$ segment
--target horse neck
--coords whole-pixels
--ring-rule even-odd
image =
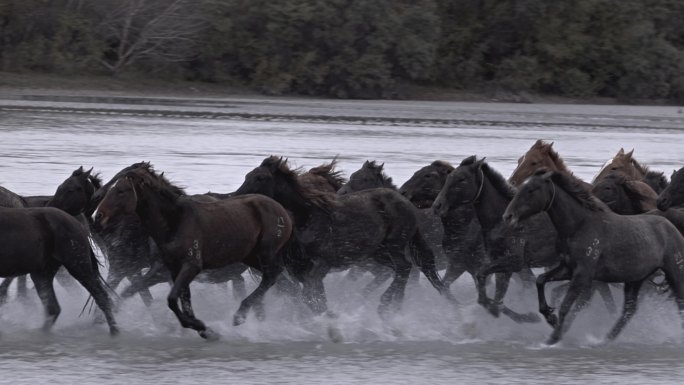
[[[294,215],[296,223],[301,224],[305,222],[311,214],[313,210],[313,206],[297,189],[292,182],[287,181],[280,183],[273,198]]]
[[[177,204],[176,201],[162,195],[148,191],[142,191],[141,196],[136,211],[142,224],[147,230],[151,237],[159,244],[163,244],[170,236],[175,227],[174,225],[180,213],[180,209]]]
[[[567,238],[573,235],[581,226],[590,214],[586,208],[568,193],[556,185],[553,185],[555,189],[551,204],[547,203],[547,212],[558,233],[561,238]]]
[[[493,228],[502,221],[502,217],[511,199],[508,198],[496,189],[494,187],[488,178],[483,176],[484,178],[482,189],[479,199],[474,204],[481,227],[485,230],[489,230]]]

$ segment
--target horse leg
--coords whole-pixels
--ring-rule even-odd
[[[110,330],[110,335],[115,335],[119,333],[113,314],[114,304],[105,287],[104,281],[97,270],[97,265],[89,266],[89,270],[84,270],[85,263],[81,263],[68,266],[65,266],[67,270],[89,293],[93,298],[95,302],[104,314]]]
[[[315,314],[321,314],[327,311],[327,301],[324,288],[323,279],[329,270],[329,267],[323,263],[317,263],[306,276],[303,282],[303,288],[302,292],[305,302]]]
[[[17,297],[23,300],[27,299],[28,295],[27,275],[22,275],[17,278]]]
[[[575,272],[570,283],[568,290],[559,309],[558,322],[547,342],[548,345],[552,345],[560,341],[561,337],[569,328],[576,315],[586,306],[591,296],[591,288],[592,282],[590,278],[581,277],[577,272]],[[573,305],[577,304],[573,310]]]
[[[149,271],[131,283],[128,287],[124,289],[121,295],[122,298],[127,298],[137,293],[140,295],[144,302],[145,300],[146,293],[142,293],[145,291],[149,294],[149,287],[150,287],[159,283],[169,282],[171,277],[166,271],[166,267],[161,263],[154,263],[151,267]],[[151,293],[149,296],[151,300]]]
[[[59,267],[46,269],[48,270],[30,274],[39,297],[45,309],[46,317],[43,327],[43,330],[47,332],[51,329],[60,313],[61,309],[55,294],[53,284],[53,280],[58,268]]]
[[[624,283],[624,305],[622,315],[610,332],[607,337],[607,339],[612,341],[617,337],[624,327],[633,316],[637,309],[638,295],[643,281]]]
[[[233,321],[234,326],[237,326],[245,322],[249,310],[254,306],[255,308],[257,318],[259,321],[263,321],[265,317],[262,301],[265,294],[276,282],[283,269],[282,266],[278,266],[276,265],[262,271],[262,278],[260,283],[254,291],[242,301],[238,310],[234,316]]]
[[[238,275],[232,278],[232,286],[233,296],[236,301],[242,301],[246,296],[246,287],[244,278],[242,275]]]
[[[192,281],[201,270],[198,266],[188,263],[184,263],[177,274],[174,274],[174,283],[170,292],[167,298],[168,306],[176,316],[183,328],[190,328],[197,331],[202,338],[209,339],[216,336],[211,329],[208,329],[204,323],[192,315],[180,309],[179,304],[179,299],[183,298],[183,306],[185,310],[190,297],[189,291],[189,286]]]
[[[608,283],[598,281],[594,283],[596,290],[600,295],[608,310],[610,314],[615,314],[617,310],[617,306],[610,290],[610,287]]]
[[[450,291],[448,286],[445,283],[439,276],[436,270],[436,266],[434,264],[424,263],[419,268],[431,284],[439,293],[441,295],[451,302],[455,304],[457,303],[457,301]]]
[[[448,288],[466,271],[465,267],[461,264],[449,262],[447,269],[444,276],[442,280],[444,285]]]
[[[542,274],[537,278],[536,283],[539,307],[539,311],[545,318],[550,325],[555,328],[558,323],[558,318],[553,314],[554,309],[547,304],[545,293],[545,286],[547,282],[566,280],[570,279],[572,273],[569,268],[567,268],[565,264],[561,263],[560,265],[549,271]]]
[[[375,278],[362,289],[361,294],[366,299],[370,294],[376,290],[386,282],[392,275],[392,271],[385,266],[379,265],[369,269]]]
[[[150,291],[148,287],[142,287],[137,291],[142,301],[147,308],[151,307],[153,303],[153,298]],[[131,281],[131,287],[136,285],[143,286],[139,282],[145,278],[139,273],[137,273],[127,278]],[[122,294],[122,298],[125,298]]]
[[[0,305],[2,305],[6,303],[7,302],[8,292],[9,287],[13,281],[15,277],[6,277],[0,285]]]
[[[525,267],[517,273],[522,282],[523,287],[526,289],[531,288],[535,285],[536,277],[532,271],[530,267]]]
[[[378,308],[378,312],[382,318],[386,318],[390,311],[395,312],[399,311],[403,300],[405,289],[412,265],[405,258],[402,250],[389,250],[391,260],[394,266],[394,278],[387,290],[382,294]]]
[[[348,271],[345,277],[345,279],[355,282],[356,281],[367,271],[359,266],[352,266]]]

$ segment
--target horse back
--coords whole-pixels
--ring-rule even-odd
[[[233,197],[221,201],[204,202],[188,199],[180,203],[183,213],[173,241],[165,251],[169,251],[182,258],[193,258],[199,262],[203,268],[216,268],[242,261],[249,263],[245,258],[255,257],[264,252],[278,252],[289,239],[292,229],[292,222],[287,212],[279,203],[263,195],[253,194]]]
[[[29,273],[41,270],[49,265],[63,262],[67,252],[77,253],[89,246],[86,231],[79,222],[61,210],[53,208],[34,208],[26,209],[20,208],[14,209],[0,208],[0,242],[3,246],[0,250],[0,276],[9,276]]]

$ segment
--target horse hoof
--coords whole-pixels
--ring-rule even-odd
[[[233,325],[236,326],[238,326],[242,324],[246,321],[246,317],[244,315],[240,314],[236,314],[234,317],[233,321]]]
[[[262,322],[265,320],[266,316],[265,312],[263,308],[264,307],[255,307],[255,315],[258,321]]]
[[[110,336],[115,337],[113,336],[118,336],[120,334],[120,330],[115,326],[111,326],[110,329]]]
[[[523,316],[524,322],[531,323],[537,323],[541,322],[541,317],[536,313],[528,313],[524,315]]]
[[[219,340],[220,336],[220,335],[209,328],[204,329],[206,330],[198,331],[199,335],[206,340],[211,342]]]
[[[552,346],[558,343],[560,339],[561,338],[552,335],[546,342],[546,345],[551,346]]]

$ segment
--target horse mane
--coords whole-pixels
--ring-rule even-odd
[[[501,174],[488,165],[484,160],[485,158],[479,160],[481,163],[480,169],[482,170],[483,174],[492,184],[495,189],[509,199],[513,199],[517,191]],[[465,158],[461,163],[461,166],[468,166],[473,165],[478,161],[475,155]]]
[[[366,161],[363,166],[364,168],[368,168],[374,171],[379,173],[381,175],[383,187],[397,189],[393,182],[392,177],[389,177],[384,171],[384,164],[379,164],[374,160],[372,161]]]
[[[591,193],[586,184],[579,179],[567,173],[559,172],[553,172],[551,175],[551,179],[557,186],[565,191],[583,206],[591,211],[600,212],[610,211],[608,207]],[[544,170],[539,171],[544,173]]]
[[[560,171],[562,171],[572,175],[572,173],[565,164],[564,161],[553,147],[551,143],[541,140],[536,143],[540,143],[540,146],[546,146],[549,156]]]
[[[300,169],[291,169],[287,163],[287,159],[275,156],[270,156],[261,163],[260,167],[266,167],[270,169],[272,173],[277,172],[287,181],[302,198],[316,207],[328,213],[332,211],[334,204],[334,195],[320,191],[311,186],[300,182],[299,177],[302,174]]]
[[[103,181],[101,177],[100,173],[95,173],[97,174],[93,174],[89,175],[88,179],[95,189],[96,190],[102,187],[102,183]]]
[[[334,189],[336,191],[342,188],[342,186],[348,181],[342,175],[342,171],[335,169],[337,165],[337,159],[335,158],[329,163],[318,166],[310,169],[308,173],[318,176],[325,179]]]
[[[155,187],[162,196],[165,196],[175,200],[180,196],[186,195],[184,189],[173,184],[163,173],[159,174],[155,171],[154,167],[148,162],[143,162],[136,165],[137,167],[128,172],[142,176]],[[143,174],[139,171],[145,172]]]
[[[649,167],[644,165],[640,164],[637,160],[630,156],[630,162],[637,170],[637,171],[643,175],[646,175],[649,171]]]
[[[442,168],[447,170],[450,171],[448,172],[453,171],[454,167],[447,161],[441,160],[437,160],[432,163],[431,162],[431,166],[434,166],[438,168]]]

